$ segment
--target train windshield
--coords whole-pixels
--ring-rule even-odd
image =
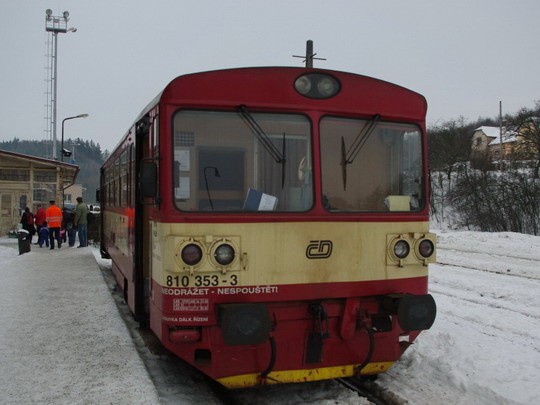
[[[326,209],[331,212],[363,212],[418,211],[423,207],[423,193],[421,133],[418,127],[412,125],[386,122],[381,122],[376,115],[370,120],[364,120],[326,117],[321,120],[320,132],[323,203]]]
[[[249,112],[244,108],[234,112],[179,110],[173,118],[174,140],[174,197],[176,206],[183,211],[263,211],[300,212],[310,210],[313,200],[311,162],[310,122],[304,115],[259,113]]]

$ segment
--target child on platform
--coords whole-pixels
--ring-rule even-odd
[[[47,226],[47,222],[45,220],[39,232],[38,239],[39,246],[41,249],[44,243],[45,243],[47,248],[48,246],[49,248],[49,230]]]

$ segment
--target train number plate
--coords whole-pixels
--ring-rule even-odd
[[[192,276],[184,275],[178,275],[174,276],[170,275],[166,277],[166,287],[211,287],[234,286],[238,285],[238,276],[235,274],[228,274],[226,275],[196,275]]]

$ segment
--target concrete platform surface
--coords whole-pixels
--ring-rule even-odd
[[[97,264],[93,248],[70,248],[65,245],[54,250],[32,244],[32,251],[19,256],[18,240],[0,237],[0,404],[159,404],[158,394],[114,302]]]

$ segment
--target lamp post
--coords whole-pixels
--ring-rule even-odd
[[[53,102],[52,123],[51,121],[53,142],[52,151],[52,158],[56,160],[57,158],[56,143],[57,133],[56,129],[57,119],[57,63],[58,41],[58,33],[76,32],[76,28],[67,28],[67,23],[69,19],[69,12],[64,10],[62,17],[52,15],[52,9],[46,9],[46,31],[52,33],[53,43],[52,53],[51,56],[53,64],[52,82],[52,94]]]
[[[90,115],[86,114],[78,114],[80,115],[69,117],[68,117],[62,120],[61,142],[61,160],[63,163],[65,153],[64,150],[64,125],[65,121],[80,118],[86,118]]]

